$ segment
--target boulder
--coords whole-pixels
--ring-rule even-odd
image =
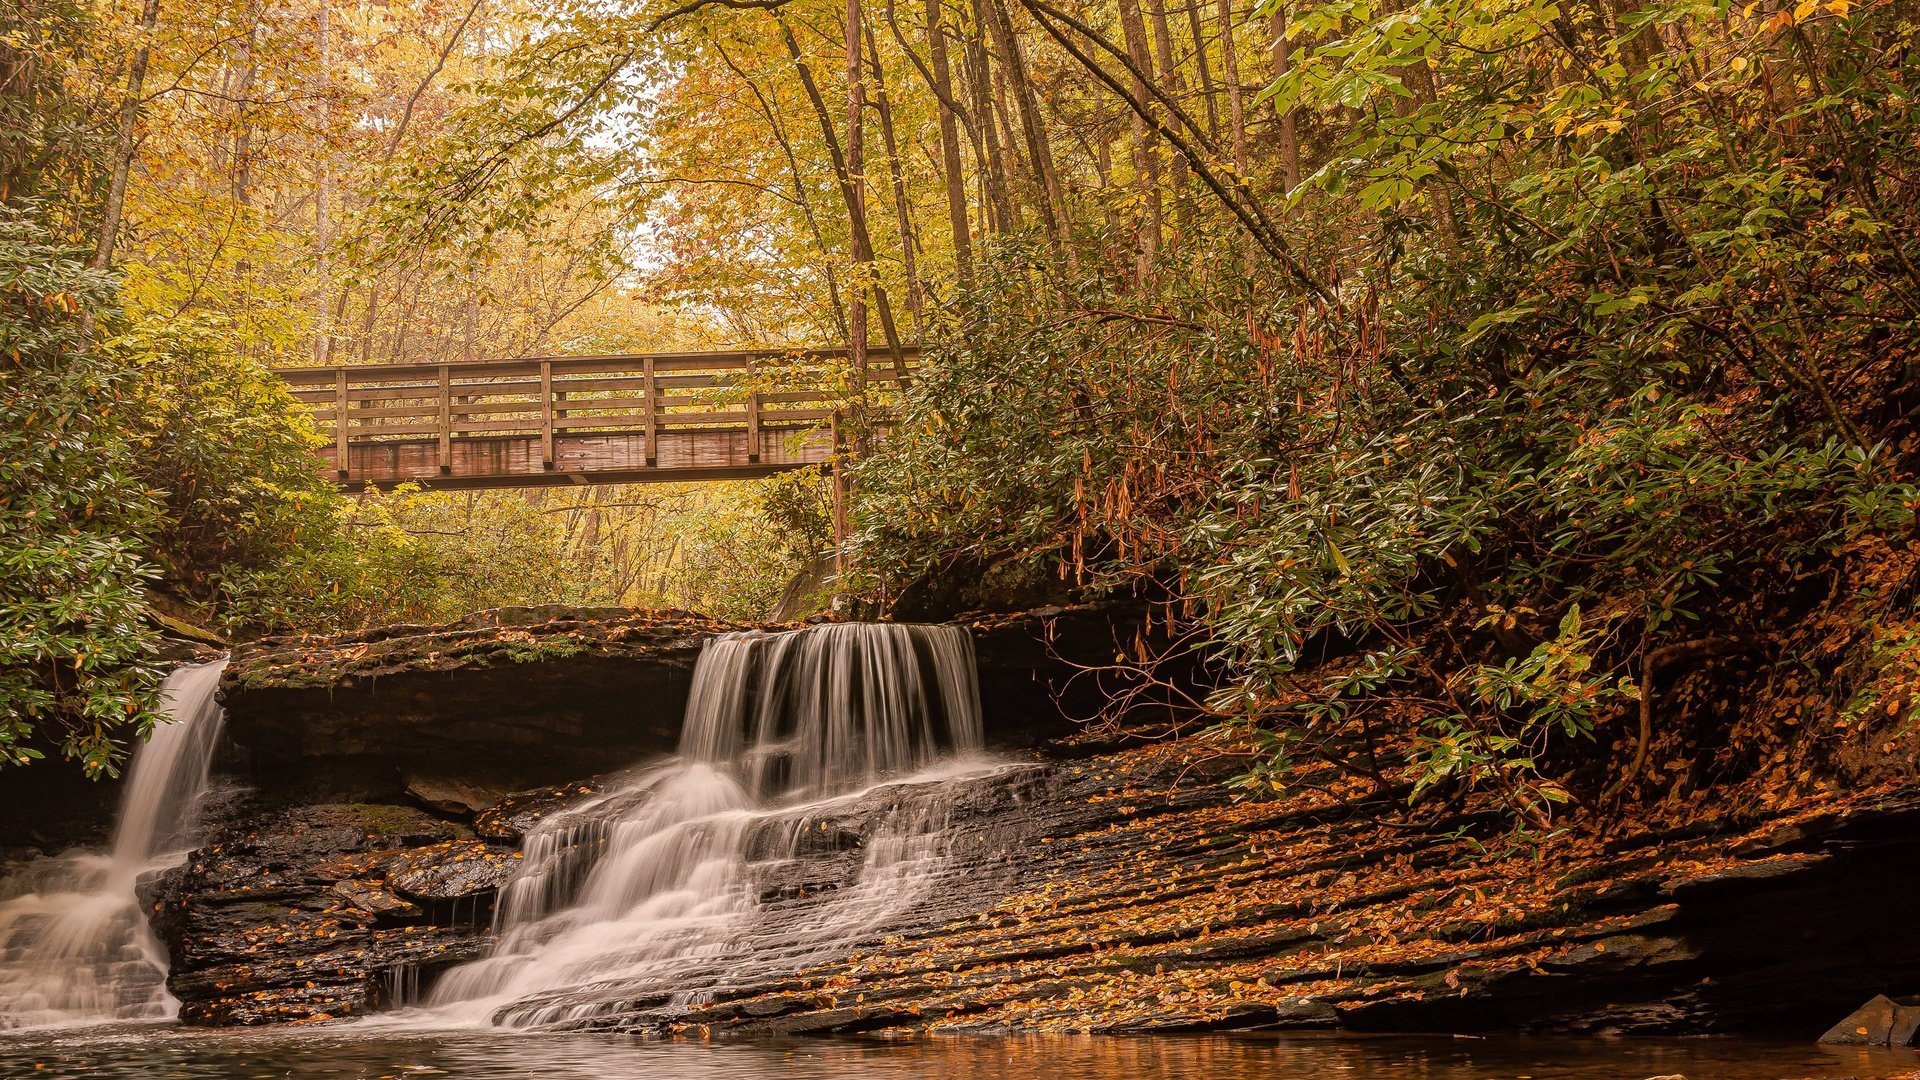
[[[408,774],[404,776],[405,794],[429,810],[451,817],[466,819],[497,804],[504,796],[504,790],[477,780],[435,775]]]
[[[1885,995],[1876,995],[1821,1036],[1819,1041],[1824,1044],[1905,1047],[1913,1045],[1916,1032],[1920,1030],[1920,1006],[1902,1004]]]

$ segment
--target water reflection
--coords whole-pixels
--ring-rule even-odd
[[[172,1080],[400,1080],[435,1076],[483,1080],[652,1080],[890,1080],[894,1078],[992,1078],[996,1080],[1136,1080],[1191,1077],[1212,1080],[1316,1080],[1320,1078],[1615,1080],[1682,1074],[1697,1080],[1742,1080],[1895,1076],[1920,1068],[1920,1056],[1909,1052],[1832,1049],[1741,1040],[1477,1039],[1329,1036],[1089,1037],[947,1038],[900,1042],[801,1040],[708,1043],[643,1041],[616,1037],[465,1033],[428,1037],[400,1037],[346,1025],[297,1031],[211,1032],[160,1026],[0,1036],[0,1077]]]

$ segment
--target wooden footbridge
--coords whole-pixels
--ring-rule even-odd
[[[443,489],[754,478],[832,460],[841,439],[839,408],[857,379],[846,349],[549,357],[429,364],[355,365],[281,369],[277,371],[333,439],[320,453],[325,470],[344,488],[387,487],[406,482]],[[882,397],[900,386],[919,352],[873,348],[869,353],[864,388]]]

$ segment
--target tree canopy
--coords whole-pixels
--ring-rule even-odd
[[[1551,0],[1147,0],[698,0],[627,5],[415,0],[373,8],[196,0],[30,2],[6,28],[8,309],[23,410],[71,418],[74,459],[37,442],[20,481],[80,517],[97,591],[49,563],[36,603],[88,596],[79,626],[127,625],[149,579],[240,633],[353,625],[503,602],[684,603],[755,615],[832,539],[822,482],[804,477],[749,490],[341,497],[311,470],[311,425],[267,371],[294,362],[376,363],[698,346],[925,343],[927,357],[898,401],[842,380],[857,457],[838,473],[852,522],[842,583],[876,611],[956,578],[968,603],[1124,597],[1150,606],[1156,631],[1114,673],[1145,687],[1167,663],[1200,664],[1219,689],[1182,707],[1264,753],[1241,783],[1259,793],[1299,754],[1324,757],[1416,800],[1486,798],[1529,828],[1549,829],[1567,809],[1769,775],[1790,786],[1868,710],[1904,718],[1914,655],[1912,564],[1916,164],[1914,7],[1905,0],[1624,0],[1568,6]],[[63,639],[0,663],[16,747],[35,715],[97,708],[63,701]],[[138,631],[101,642],[102,703],[139,700]]]

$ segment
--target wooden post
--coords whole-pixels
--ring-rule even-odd
[[[645,464],[650,467],[656,465],[658,456],[657,429],[657,391],[654,359],[650,356],[643,359],[643,409],[645,440]]]
[[[542,460],[543,468],[550,470],[554,468],[555,459],[554,436],[554,398],[552,384],[552,361],[543,360],[540,367],[542,430]]]
[[[347,424],[348,420],[347,410],[349,401],[348,376],[346,369],[342,367],[336,372],[335,431],[336,465],[338,476],[344,479],[349,475],[349,457]]]
[[[442,473],[450,473],[452,468],[451,451],[451,404],[450,369],[444,364],[438,367],[439,381],[439,468]]]
[[[760,460],[760,424],[761,396],[757,389],[749,393],[747,405],[747,428],[748,460],[750,464],[757,464]],[[745,362],[745,367],[750,383],[753,376],[753,360],[750,355]]]
[[[833,567],[837,578],[843,571],[843,548],[848,529],[844,465],[844,443],[841,428],[842,411],[836,408],[830,416],[831,448],[829,459],[832,485],[832,521],[834,537]]]

